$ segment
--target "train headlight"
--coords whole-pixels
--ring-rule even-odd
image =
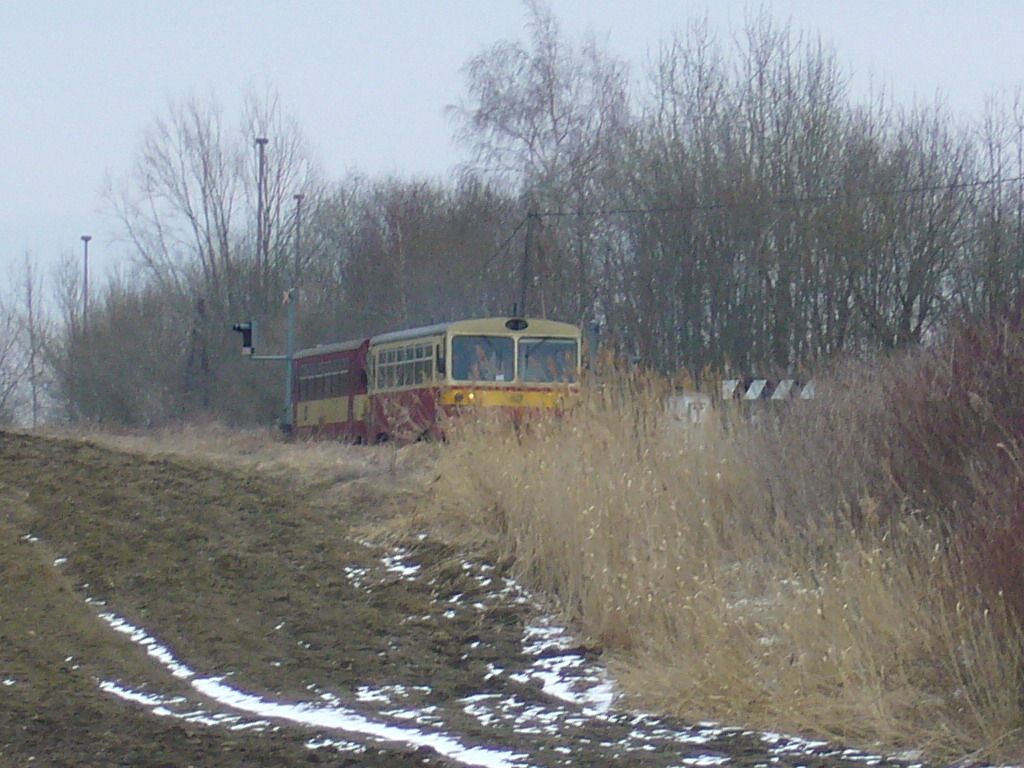
[[[475,393],[473,392],[469,392],[467,396],[468,399],[471,403],[475,398]]]

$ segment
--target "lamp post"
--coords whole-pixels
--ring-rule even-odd
[[[88,278],[89,274],[88,263],[88,250],[89,242],[93,237],[87,234],[81,236],[84,246],[83,284],[83,333],[85,333],[87,326],[88,304]]]

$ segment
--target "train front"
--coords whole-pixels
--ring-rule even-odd
[[[440,403],[446,413],[452,414],[468,409],[490,409],[511,414],[516,421],[531,413],[558,411],[569,407],[579,394],[579,375],[581,359],[580,331],[576,326],[555,321],[524,318],[492,318],[451,323],[446,340],[446,355],[449,361],[445,385],[440,393]]]

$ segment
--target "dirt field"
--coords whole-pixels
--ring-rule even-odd
[[[405,482],[395,454],[368,453],[305,480],[256,454],[195,458],[152,453],[152,447],[0,432],[0,765],[195,766],[306,765],[716,765],[725,762],[750,765],[862,764],[869,757],[765,734],[682,724],[608,710],[608,684],[601,681],[593,650],[576,647],[550,627],[498,566],[472,560],[431,539],[415,535],[389,546],[369,543],[368,529],[385,522],[392,509],[424,502],[423,484]]]

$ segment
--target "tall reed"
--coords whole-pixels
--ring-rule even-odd
[[[646,705],[689,718],[815,734],[886,749],[914,747],[941,759],[974,753],[995,757],[1020,756],[1022,646],[1020,628],[997,596],[977,586],[955,537],[928,515],[880,513],[868,481],[884,474],[849,434],[847,452],[869,469],[837,479],[819,466],[801,464],[806,448],[791,441],[815,442],[815,429],[754,428],[742,420],[707,419],[702,425],[682,425],[665,415],[661,387],[654,381],[624,376],[591,383],[577,409],[565,416],[538,420],[518,432],[488,420],[458,422],[440,459],[437,506],[511,557],[521,578],[560,607],[590,641],[603,647],[627,694]],[[811,473],[798,481],[778,474]],[[800,510],[785,506],[800,498]]]

